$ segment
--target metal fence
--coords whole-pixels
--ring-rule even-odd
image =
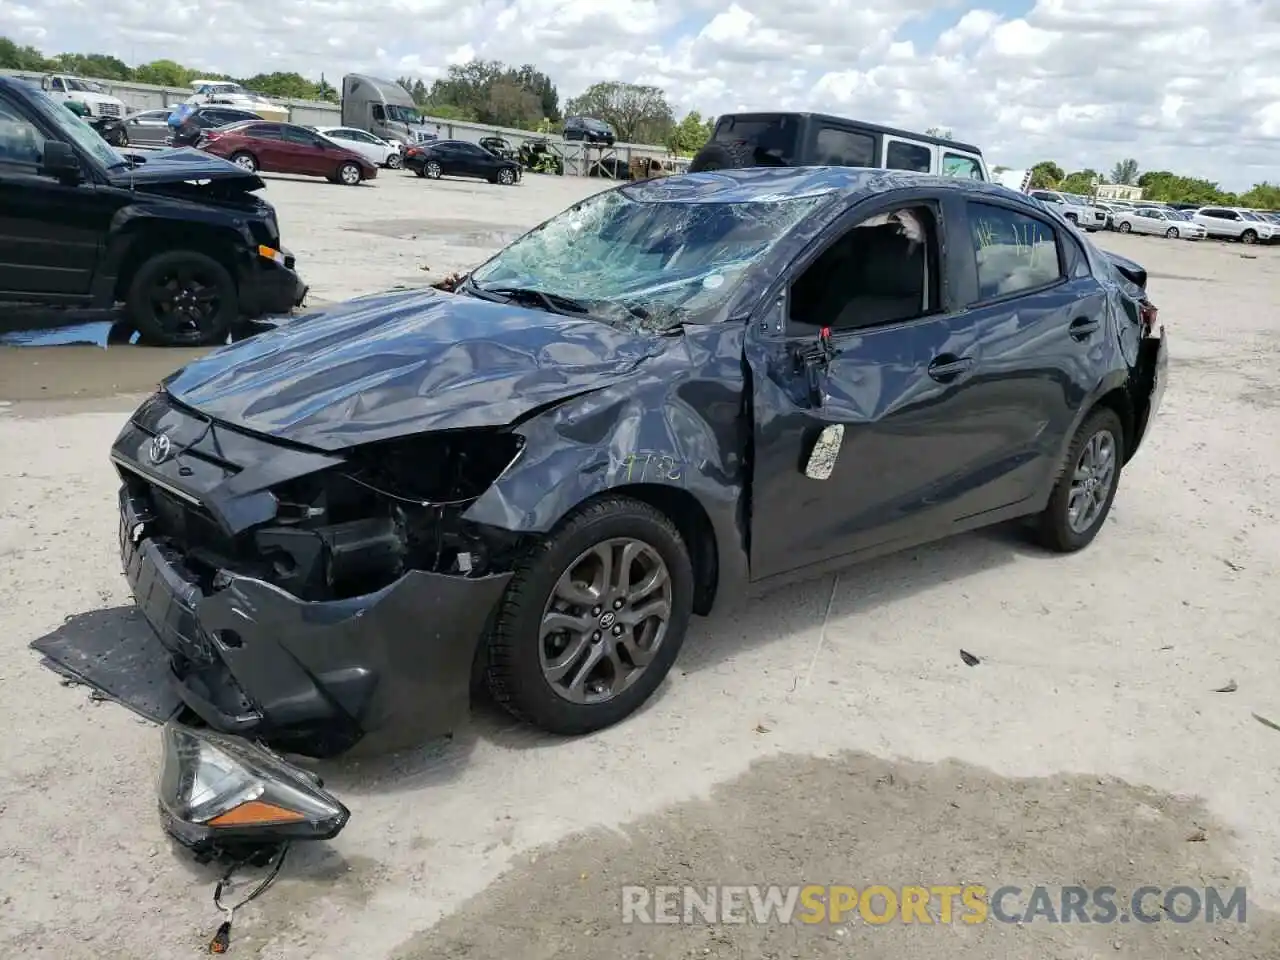
[[[618,143],[608,148],[585,144],[579,141],[565,141],[559,135],[538,133],[520,129],[489,126],[470,122],[431,117],[425,117],[427,129],[443,139],[455,139],[478,143],[482,138],[499,137],[506,140],[517,152],[523,144],[541,142],[559,162],[556,166],[564,175],[601,176],[617,179],[625,178],[633,160],[670,160],[672,155],[666,147],[659,145]],[[139,83],[94,79],[112,95],[124,102],[131,111],[158,109],[178,104],[188,98],[192,92],[189,88],[169,87]],[[336,126],[341,124],[341,110],[338,104],[319,101],[277,99],[277,103],[288,109],[290,122],[306,126]],[[3,69],[0,73],[39,83],[43,74]]]

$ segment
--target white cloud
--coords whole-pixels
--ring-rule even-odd
[[[457,0],[152,0],[21,0],[0,4],[0,34],[53,51],[108,52],[134,63],[168,56],[198,68],[243,74],[290,69],[332,81],[351,70],[387,75],[418,74],[428,81],[470,57],[536,64],[551,75],[565,99],[601,78],[663,85],[676,107],[709,113],[766,108],[823,110],[914,129],[940,125],[983,147],[991,162],[1019,166],[1050,157],[1068,168],[1104,168],[1129,155],[1146,168],[1177,169],[1240,187],[1277,175],[1280,127],[1280,0],[1026,0],[1026,14],[997,13],[1010,5],[925,0]]]

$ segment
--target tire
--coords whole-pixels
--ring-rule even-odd
[[[443,175],[442,166],[436,161],[427,161],[423,167],[423,175],[431,179],[441,179]]]
[[[664,680],[679,651],[691,616],[694,579],[687,547],[673,523],[655,507],[627,497],[611,496],[588,503],[563,521],[519,564],[504,596],[489,641],[485,673],[490,692],[511,714],[548,732],[568,736],[585,734],[616,724],[639,708]],[[600,606],[588,607],[592,588],[576,587],[584,603],[566,609],[573,619],[588,624],[598,616],[594,631],[543,636],[543,619],[553,603],[557,586],[573,572],[594,566],[593,548],[610,545],[617,568],[624,542],[644,545],[631,564],[654,562],[644,577],[657,568],[655,559],[659,557],[667,573],[664,589],[670,616],[658,632],[656,650],[646,664],[631,658],[626,651],[644,651],[643,640],[656,621],[648,618],[631,629],[645,631],[639,644],[613,637],[626,628],[613,618],[641,612],[658,593],[649,592],[635,609],[624,603],[616,615],[606,587]],[[606,697],[588,680],[626,677],[624,682]],[[562,679],[547,676],[564,663],[570,664]],[[566,650],[574,647],[580,654],[563,660]],[[630,672],[618,674],[619,665]]]
[[[127,317],[148,344],[168,346],[205,346],[223,343],[239,315],[238,293],[235,280],[224,266],[206,254],[191,250],[175,250],[156,254],[141,264],[130,282],[126,302]],[[163,289],[169,291],[170,309],[159,309],[154,293]],[[173,302],[184,291],[194,296],[195,300]],[[192,314],[202,302],[206,308],[199,317]]]
[[[695,156],[690,165],[689,172],[693,173],[726,169],[739,169],[754,166],[754,149],[747,144],[729,144],[713,141],[704,145]]]
[[[1168,239],[1178,239],[1180,235],[1178,229],[1175,227],[1170,227],[1165,234]]]
[[[1074,226],[1078,226],[1078,218],[1076,214],[1067,213],[1069,214],[1064,214],[1064,218]]]
[[[515,181],[515,176],[513,172],[510,168],[504,168],[499,170],[495,176],[494,182],[501,185],[508,186],[514,185]]]
[[[1122,221],[1117,228],[1118,232],[1123,233],[1130,233],[1132,229],[1131,224],[1126,221]]]
[[[1249,244],[1255,244],[1258,240],[1258,234],[1253,229],[1248,229],[1242,233],[1240,240],[1244,243]]]
[[[336,174],[336,179],[340,184],[348,186],[356,186],[360,185],[363,179],[362,171],[359,165],[353,162],[346,162],[339,167]]]
[[[255,173],[258,171],[258,162],[253,154],[246,151],[241,151],[234,154],[230,157],[230,161],[248,172]]]
[[[386,162],[386,168],[393,170],[398,170],[403,168],[403,155],[398,151],[389,155]]]
[[[1098,407],[1088,415],[1074,437],[1046,508],[1038,518],[1037,538],[1044,547],[1059,553],[1075,552],[1089,545],[1105,523],[1119,486],[1124,458],[1124,437],[1122,425],[1116,413],[1108,407]],[[1073,499],[1073,489],[1082,478],[1078,476],[1087,450],[1096,454],[1109,447],[1110,454],[1110,471],[1105,477],[1106,488],[1100,505],[1095,495],[1090,496],[1097,509],[1080,519],[1088,521],[1077,526],[1073,524],[1070,510]],[[1092,477],[1103,479],[1100,470]]]

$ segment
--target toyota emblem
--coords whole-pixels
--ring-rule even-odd
[[[162,463],[169,458],[171,451],[171,443],[168,436],[164,434],[158,434],[150,441],[149,452],[149,458],[151,463],[157,465]]]

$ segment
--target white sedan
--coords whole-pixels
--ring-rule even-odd
[[[1137,233],[1163,236],[1173,239],[1199,240],[1206,238],[1206,231],[1204,227],[1172,210],[1168,210],[1152,207],[1141,207],[1115,215],[1113,222],[1117,231],[1124,233]]]
[[[316,132],[361,155],[376,165],[392,169],[400,169],[404,163],[400,144],[383,140],[367,132],[355,128],[339,127],[316,127]]]

